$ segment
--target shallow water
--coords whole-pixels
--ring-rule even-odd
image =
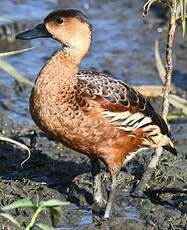
[[[156,39],[160,39],[162,48],[164,45],[165,33],[159,33],[156,29],[159,25],[160,20],[153,15],[150,16],[154,19],[153,23],[148,20],[146,24],[142,16],[142,1],[137,1],[133,0],[129,1],[100,1],[96,0],[92,1],[78,1],[72,0],[68,1],[58,0],[43,0],[38,8],[38,1],[32,0],[25,1],[21,0],[0,0],[0,16],[3,16],[14,21],[24,20],[39,21],[54,9],[61,8],[76,8],[84,12],[89,18],[94,27],[94,34],[92,47],[88,55],[82,64],[82,68],[88,69],[93,67],[101,71],[104,70],[111,72],[113,76],[126,82],[132,84],[162,84],[155,69],[154,56],[154,44]],[[35,47],[35,49],[16,56],[10,57],[7,60],[23,74],[33,81],[41,68],[46,61],[60,46],[56,42],[49,39],[39,39],[28,42],[14,42],[10,43],[0,42],[0,50],[4,51],[30,47]],[[10,116],[12,121],[23,126],[23,122],[27,126],[33,127],[33,123],[30,117],[28,109],[28,102],[31,88],[25,88],[20,92],[14,81],[4,72],[0,70],[0,101],[6,107],[5,114]],[[124,224],[128,220],[135,224],[133,229],[144,229],[145,219],[134,203],[129,203],[121,194],[116,201],[115,218],[110,221],[110,226]],[[70,207],[62,222],[60,229],[84,229],[86,226],[91,228],[93,223],[91,209],[79,209]],[[187,54],[182,46],[176,54],[175,61],[180,71],[176,70],[175,81],[183,90],[187,89],[184,83],[186,76],[186,65],[184,60]],[[187,124],[173,124],[172,128],[180,150],[180,154],[185,154],[186,149],[185,145],[186,141],[187,128]],[[54,182],[54,178],[44,174],[39,175],[26,176],[28,178],[37,181],[44,181],[49,184]],[[17,170],[14,175],[24,176],[26,172]],[[56,160],[52,160],[54,164],[62,164]],[[45,154],[48,151],[45,141]],[[147,207],[152,207],[150,202]],[[13,177],[11,173],[9,179]],[[161,53],[165,53],[163,49]],[[137,223],[137,228],[134,227]],[[179,75],[179,82],[177,78]]]

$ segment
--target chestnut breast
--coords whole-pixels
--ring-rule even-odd
[[[40,128],[50,136],[54,138],[67,146],[80,152],[84,153],[88,155],[96,154],[100,154],[100,148],[111,147],[115,141],[115,145],[122,145],[122,140],[121,142],[120,137],[124,136],[124,132],[121,131],[114,126],[109,123],[107,119],[102,116],[102,108],[97,108],[90,106],[90,109],[84,110],[81,108],[76,100],[76,92],[74,86],[62,86],[59,88],[50,83],[43,82],[40,77],[37,81],[35,86],[32,91],[30,99],[30,108],[31,114],[33,119]]]

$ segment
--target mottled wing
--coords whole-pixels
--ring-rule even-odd
[[[89,71],[83,70],[78,73],[78,78],[79,82],[78,86],[79,92],[79,96],[89,99],[93,100],[97,105],[101,106],[104,110],[103,114],[110,119],[111,123],[115,124],[115,126],[122,130],[126,132],[133,132],[134,130],[141,129],[145,133],[144,138],[142,142],[142,146],[149,147],[155,147],[158,145],[172,145],[173,149],[173,145],[169,138],[170,136],[170,132],[166,124],[159,114],[155,112],[155,111],[147,99],[142,95],[134,89],[123,82],[114,79],[105,74],[94,71]],[[171,151],[171,149],[167,149]]]
[[[79,85],[79,89],[81,89],[80,94],[85,97],[91,98],[98,102],[100,105],[108,111],[115,112],[121,112],[128,111],[133,114],[139,112],[151,118],[153,123],[161,128],[162,133],[170,136],[170,133],[166,124],[159,114],[155,112],[155,111],[147,99],[133,88],[121,81],[116,80],[112,78],[105,74],[94,71],[89,71],[83,70],[78,73]]]

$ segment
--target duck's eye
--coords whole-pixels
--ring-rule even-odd
[[[59,18],[55,18],[57,19],[55,20],[57,24],[62,24],[64,21],[62,17],[57,17]]]

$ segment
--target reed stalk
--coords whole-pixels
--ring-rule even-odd
[[[177,26],[177,22],[180,18],[181,20],[183,35],[184,37],[186,26],[186,12],[187,0],[178,0],[180,1],[174,0],[169,1],[165,0],[148,0],[144,6],[144,15],[148,15],[147,14],[150,8],[153,3],[158,2],[165,4],[169,7],[170,11],[169,25],[167,37],[166,56],[165,73],[165,78],[163,91],[162,112],[162,116],[166,123],[167,123],[167,119],[169,108],[169,95],[171,88],[171,84],[173,69],[173,48],[174,38]],[[157,166],[162,153],[162,147],[157,147],[159,148],[156,148],[152,159],[148,167],[141,180],[134,191],[134,195],[142,196],[142,195],[148,184],[149,180],[150,180],[153,173]]]

